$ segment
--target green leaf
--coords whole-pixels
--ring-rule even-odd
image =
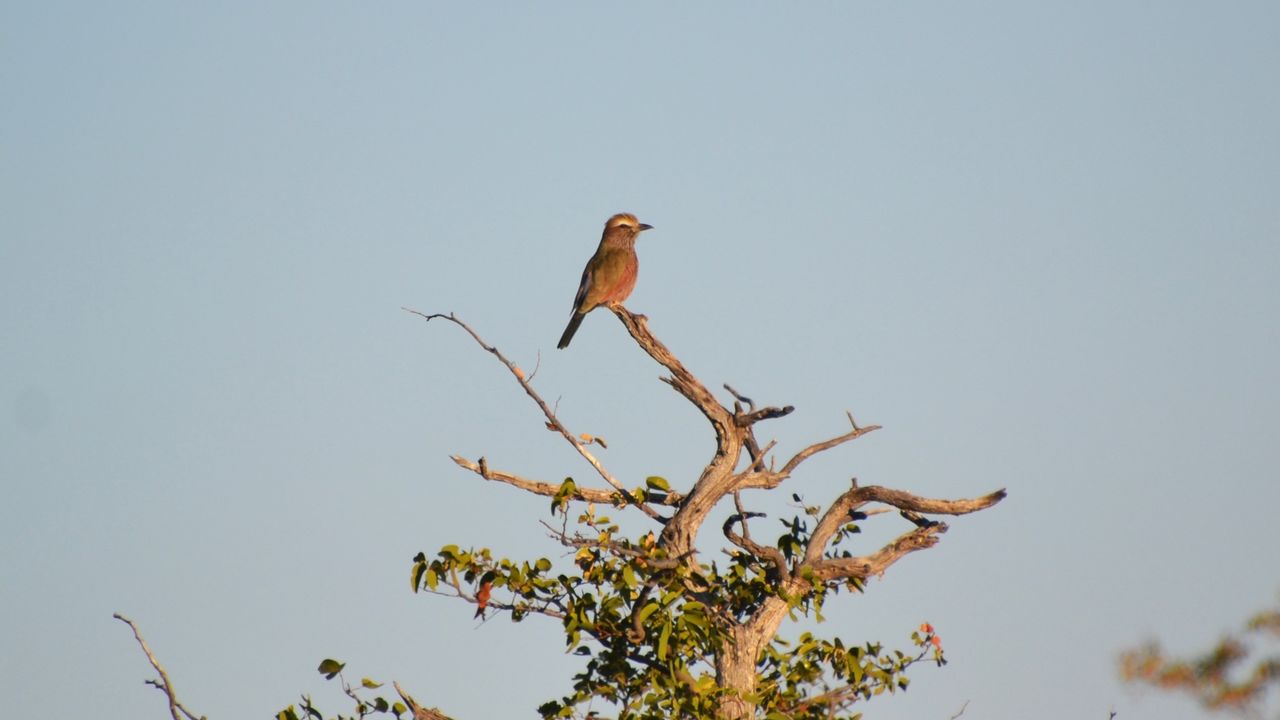
[[[664,624],[660,634],[656,650],[657,656],[660,660],[666,661],[669,640],[672,628],[672,623],[668,622]]]
[[[669,493],[671,490],[667,480],[659,476],[648,476],[645,481],[647,487],[651,489],[661,490]]]
[[[317,671],[325,675],[327,679],[331,679],[345,668],[345,664],[333,659],[325,659],[320,664]]]
[[[640,610],[638,618],[639,622],[642,624],[656,611],[661,607],[657,601],[650,601]]]
[[[364,688],[375,689],[381,687],[383,684],[366,677],[367,678],[362,678],[361,683]]]

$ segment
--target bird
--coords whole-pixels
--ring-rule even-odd
[[[478,607],[476,612],[473,618],[483,618],[491,595],[492,586],[492,582],[487,573],[485,578],[482,582],[475,596],[476,603]]]
[[[635,250],[635,241],[641,232],[652,229],[651,225],[639,222],[635,215],[628,213],[620,213],[614,215],[606,222],[598,249],[585,266],[573,306],[573,314],[557,345],[559,349],[566,349],[587,313],[600,306],[614,307],[620,305],[632,292],[636,283],[638,268],[638,260]]]

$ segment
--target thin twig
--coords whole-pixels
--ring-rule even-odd
[[[118,613],[114,613],[113,617],[128,625],[131,629],[138,643],[152,666],[160,676],[160,681],[151,680],[146,682],[160,690],[167,696],[171,717],[175,720],[182,720],[179,711],[190,720],[204,720],[204,716],[198,716],[183,706],[178,699],[168,674],[156,658],[133,621]]]
[[[724,389],[733,395],[738,402],[745,403],[747,406],[749,411],[755,411],[755,404],[752,399],[743,395],[727,383],[723,384]]]
[[[744,508],[741,499],[741,495],[739,491],[735,490],[732,494],[736,511],[741,520],[742,530],[742,536],[747,540],[751,540],[751,537],[747,520],[749,516]],[[763,516],[763,514],[752,514],[751,516]]]

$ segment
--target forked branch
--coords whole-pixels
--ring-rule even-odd
[[[401,307],[405,311],[418,316],[429,322],[434,319],[448,320],[462,328],[484,349],[496,357],[508,370],[526,393],[535,403],[546,417],[548,426],[563,436],[609,485],[628,498],[643,512],[650,517],[661,522],[666,522],[659,514],[646,504],[644,497],[636,497],[615,477],[605,469],[603,465],[587,448],[585,444],[569,431],[557,417],[550,407],[532,387],[522,369],[508,359],[494,346],[487,343],[468,325],[452,314],[444,314],[440,313],[428,314],[408,308]]]
[[[804,558],[806,562],[812,563],[821,559],[831,539],[841,527],[850,521],[850,515],[868,503],[879,502],[909,512],[949,515],[959,515],[971,513],[993,506],[1005,497],[1006,492],[1002,489],[981,497],[972,499],[948,500],[925,498],[901,491],[873,485],[862,487],[852,487],[835,500],[822,516],[809,539]],[[938,533],[945,532],[945,526],[941,527]]]

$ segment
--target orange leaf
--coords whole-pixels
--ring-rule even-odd
[[[921,624],[919,630],[927,634],[931,634],[935,631],[932,625],[926,622]]]

